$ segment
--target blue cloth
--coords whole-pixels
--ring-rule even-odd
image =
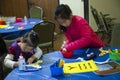
[[[43,55],[42,60],[43,58],[43,63],[40,65],[42,65],[42,69],[39,70],[34,72],[22,72],[17,69],[19,68],[15,68],[5,79],[6,80],[120,80],[120,73],[110,75],[104,76],[100,76],[92,72],[83,73],[71,74],[64,75],[60,76],[54,77],[51,76],[50,67],[52,64],[60,59],[64,59],[67,62],[74,62],[78,61],[75,59],[83,53],[79,53],[86,50],[85,49],[83,50],[76,50],[74,53],[74,55],[79,55],[76,57],[74,57],[70,59],[63,58],[62,54],[58,51],[53,52],[48,54]],[[104,61],[108,59],[108,55],[106,55],[104,56],[95,58],[94,60],[96,61],[100,61],[100,62]],[[98,51],[96,50],[94,49],[96,48],[90,50],[93,52],[95,51],[93,50]],[[98,54],[100,52],[96,53]]]
[[[10,34],[14,34],[17,35],[13,37],[16,37],[14,38],[19,37],[25,34],[25,33],[31,31],[29,30],[33,30],[32,29],[35,25],[36,24],[43,22],[42,20],[38,19],[28,18],[28,22],[25,26],[24,24],[24,20],[22,20],[22,25],[19,25],[20,24],[18,23],[14,23],[10,24],[10,26],[14,26],[14,28],[12,29],[8,29],[6,28],[0,29],[0,33],[2,36],[2,37],[6,36]],[[18,30],[18,26],[19,27],[22,26],[24,27],[23,30]],[[34,24],[31,23],[34,22]],[[18,24],[18,25],[14,25],[17,24]]]

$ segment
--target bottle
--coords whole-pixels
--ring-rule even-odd
[[[24,21],[26,25],[28,21],[27,22],[27,18],[28,17],[24,16]]]
[[[25,70],[25,60],[23,56],[21,55],[23,54],[20,54],[18,62],[19,62],[19,70]]]

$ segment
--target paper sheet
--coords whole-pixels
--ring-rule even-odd
[[[36,61],[38,62],[31,64],[25,66],[29,66],[27,67],[31,66],[29,67],[39,68],[37,69],[42,68],[40,65],[40,63],[44,62],[41,60]]]
[[[63,69],[65,74],[76,73],[87,72],[94,71],[98,70],[98,68],[94,62],[93,60],[89,60],[89,61],[80,62],[66,63],[64,65]]]

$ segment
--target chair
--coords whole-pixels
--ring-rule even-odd
[[[103,41],[106,37],[107,35],[109,37],[108,44],[110,42],[111,38],[111,34],[112,30],[111,30],[109,25],[106,20],[105,17],[101,11],[100,13],[102,22],[103,22],[105,32],[104,33],[102,37],[102,39]]]
[[[98,12],[95,8],[94,8],[91,6],[91,11],[95,20],[96,23],[98,27],[98,29],[96,33],[102,33],[102,35],[101,40],[104,41],[106,37],[109,37],[108,43],[110,43],[111,37],[112,27],[114,24],[113,25],[113,20],[115,20],[115,18],[110,18],[110,14],[103,14],[101,11],[99,15]]]
[[[91,11],[93,16],[98,28],[97,31],[97,33],[102,32],[104,32],[104,29],[103,24],[101,20],[100,15],[99,15],[97,10],[91,6]]]
[[[42,22],[44,23],[40,23],[36,25],[35,26],[33,29],[33,31],[37,32],[39,35],[40,42],[39,45],[40,48],[46,48],[48,53],[50,48],[51,49],[54,50],[54,40],[53,42],[54,38],[53,40],[54,36],[55,24],[51,22],[47,21]]]
[[[30,9],[30,18],[35,18],[42,19],[43,17],[43,12],[42,8],[41,8],[37,6],[32,6]]]
[[[15,41],[18,36],[19,35],[14,34],[11,34],[7,35],[3,37],[2,37],[5,43],[7,48],[9,48],[10,45]],[[14,36],[14,37],[16,38],[12,39],[10,38]]]
[[[120,45],[120,35],[119,37],[120,29],[120,23],[115,25],[114,25],[111,38],[110,46],[113,47],[118,47],[119,49]]]

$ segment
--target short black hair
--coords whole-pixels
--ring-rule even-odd
[[[70,14],[71,16],[72,12],[69,6],[65,4],[62,4],[58,6],[57,7],[55,11],[55,19],[59,18],[66,19],[70,19]]]
[[[27,43],[29,46],[36,48],[39,43],[39,38],[37,33],[32,31],[27,33],[23,36],[23,43]]]

